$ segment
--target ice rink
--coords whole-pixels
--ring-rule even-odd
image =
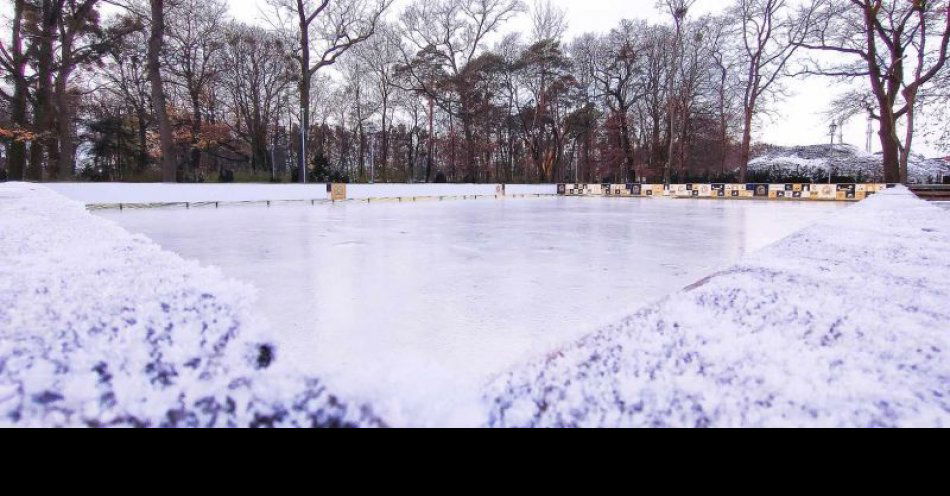
[[[96,212],[133,232],[145,234],[170,251],[223,269],[225,273],[260,289],[260,310],[283,338],[279,357],[320,376],[332,389],[349,398],[367,401],[392,425],[428,426],[475,425],[483,422],[486,409],[480,399],[485,383],[519,362],[544,355],[697,280],[848,205],[839,203],[587,198],[544,198],[411,203],[348,203],[271,207],[256,206],[192,209],[179,208]]]

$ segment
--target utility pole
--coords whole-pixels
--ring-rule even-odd
[[[426,174],[426,178],[425,182],[428,183],[431,181],[431,171],[433,162],[434,144],[434,98],[430,95],[428,99],[428,105],[429,109],[428,116],[428,135]]]
[[[376,134],[374,133],[370,140],[369,152],[370,174],[369,184],[375,184],[375,160],[376,156],[375,149],[375,141]]]
[[[831,152],[833,151],[835,136],[837,130],[839,126],[834,122],[832,122],[829,127],[830,133],[830,142],[832,146]],[[828,166],[828,184],[832,184],[832,178],[833,174],[832,169],[832,165],[829,161]]]
[[[306,164],[306,160],[307,132],[305,123],[306,119],[306,108],[301,105],[300,137],[301,145],[299,167],[299,181],[302,185],[307,183],[306,172],[307,169]]]

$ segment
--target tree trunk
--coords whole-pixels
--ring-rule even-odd
[[[299,39],[301,47],[301,73],[300,92],[301,134],[300,139],[301,143],[298,164],[298,179],[301,184],[307,184],[307,139],[310,127],[310,97],[312,78],[312,74],[310,70],[310,50],[309,27],[306,17],[306,12],[302,0],[297,0],[297,10],[299,22]]]
[[[360,181],[366,181],[365,167],[366,141],[364,126],[362,115],[362,103],[360,100],[361,95],[360,94],[359,88],[357,88],[356,97],[356,110],[358,141],[358,172]],[[370,177],[368,182],[372,183],[375,179],[374,177]]]
[[[150,0],[151,6],[151,28],[148,46],[147,63],[148,78],[151,86],[152,105],[159,131],[163,182],[170,183],[176,182],[177,171],[175,146],[170,122],[167,111],[167,105],[161,72],[161,63],[160,59],[164,44],[165,23],[164,18],[164,0]]]
[[[198,173],[201,163],[201,155],[200,142],[202,123],[202,115],[200,105],[200,98],[197,92],[193,92],[191,96],[193,109],[192,110],[193,115],[192,120],[192,145],[190,153],[190,160],[189,171],[185,171],[184,177],[186,182],[197,182]]]
[[[915,129],[915,116],[917,93],[913,90],[903,92],[908,109],[907,113],[906,132],[904,144],[900,159],[900,167],[899,174],[901,183],[907,184],[909,181],[909,162],[912,151]]]
[[[885,182],[890,183],[901,183],[906,182],[906,178],[901,178],[900,157],[900,142],[897,133],[897,128],[893,113],[889,105],[880,105],[885,115],[881,115],[879,135],[881,141],[883,157],[883,166]]]
[[[747,107],[744,114],[743,129],[743,134],[740,152],[740,167],[739,182],[744,184],[747,180],[748,166],[751,156],[751,136],[753,115],[753,111]]]
[[[472,123],[468,113],[464,113],[462,118],[463,132],[466,143],[466,152],[465,156],[466,164],[466,176],[464,182],[473,183],[477,183],[476,158],[476,153],[474,141],[474,133]]]
[[[432,181],[432,167],[434,159],[433,155],[434,151],[434,100],[430,96],[428,103],[429,103],[428,124],[427,148],[426,169],[426,175],[425,182],[428,183]]]
[[[14,15],[12,23],[12,32],[11,54],[15,72],[12,76],[14,81],[14,93],[11,105],[11,122],[17,130],[26,130],[29,126],[27,115],[27,101],[29,94],[29,89],[25,74],[27,62],[27,58],[23,53],[22,25],[25,6],[25,0],[15,0]],[[24,141],[14,140],[9,147],[7,170],[9,180],[23,180],[26,167],[26,146]]]
[[[75,114],[74,103],[68,92],[69,88],[69,80],[76,64],[74,49],[74,42],[80,31],[94,10],[97,0],[86,0],[67,23],[59,14],[60,47],[60,59],[59,66],[56,76],[54,100],[58,124],[57,131],[58,150],[56,163],[51,164],[51,171],[50,178],[54,180],[69,178],[73,176],[76,167],[75,134],[74,118]]]
[[[73,110],[69,95],[67,82],[70,71],[63,69],[56,84],[56,106],[58,110],[57,118],[58,122],[58,141],[59,145],[58,164],[50,169],[50,180],[60,180],[72,177],[75,170],[75,133],[73,119]]]
[[[624,173],[624,177],[628,177],[632,175],[633,179],[632,183],[637,181],[637,173],[634,166],[635,162],[633,154],[633,148],[631,144],[628,120],[625,111],[621,110],[620,118],[621,130],[621,143],[624,155],[624,164],[625,168]]]
[[[663,181],[665,185],[671,184],[672,174],[672,168],[673,164],[675,147],[674,146],[675,142],[674,109],[671,103],[668,119],[668,131],[669,135],[667,144],[667,158],[664,166]]]
[[[144,108],[137,108],[138,142],[139,147],[137,161],[139,172],[145,171],[148,165],[148,151],[147,128],[147,122]]]
[[[50,132],[53,124],[53,44],[56,33],[61,11],[62,3],[49,0],[43,0],[40,33],[35,42],[37,46],[37,71],[36,78],[37,84],[36,99],[34,107],[34,125],[37,134],[43,133],[42,137],[38,135],[31,148],[29,168],[27,172],[27,178],[34,181],[39,181],[43,180],[44,160],[49,154],[49,165],[53,168],[52,152],[55,140]]]
[[[57,180],[72,177],[75,169],[75,151],[73,117],[73,103],[70,99],[68,92],[68,80],[71,75],[73,66],[72,55],[73,35],[72,31],[62,40],[60,49],[61,55],[61,65],[57,76],[55,88],[55,103],[57,110],[58,125],[57,129],[59,147],[58,163],[50,168],[50,179]]]
[[[388,96],[384,96],[383,98],[381,118],[381,130],[382,134],[381,145],[381,158],[380,163],[383,174],[384,180],[388,180],[387,172],[389,149],[389,139],[387,125],[388,101]]]
[[[666,163],[664,169],[664,184],[668,186],[671,182],[671,175],[673,164],[675,148],[676,130],[676,114],[677,102],[675,96],[676,81],[678,73],[679,55],[682,27],[680,18],[674,19],[675,25],[675,35],[672,50],[672,55],[670,65],[671,74],[668,86],[668,96],[669,131],[668,154]]]

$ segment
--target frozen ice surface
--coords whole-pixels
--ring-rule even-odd
[[[950,306],[950,215],[917,198],[902,186],[873,197],[773,245],[624,320],[500,377],[485,398],[493,408],[488,425],[503,427],[598,426],[689,427],[950,427]]]
[[[848,207],[839,203],[668,200],[662,199],[543,198],[539,199],[370,204],[350,203],[310,206],[248,207],[97,212],[135,233],[145,234],[165,248],[202,264],[218,266],[229,276],[252,284],[261,291],[256,308],[271,322],[284,357],[351,399],[368,402],[391,425],[483,425],[488,414],[481,398],[486,384],[507,370],[593,332],[751,253]]]

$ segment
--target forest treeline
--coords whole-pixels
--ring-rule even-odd
[[[0,40],[0,141],[3,151],[0,179],[25,180],[167,181],[534,182],[745,180],[757,128],[798,77],[822,77],[849,81],[855,90],[836,101],[827,118],[832,123],[859,116],[876,120],[887,182],[907,181],[907,165],[921,119],[944,122],[950,89],[946,66],[950,36],[949,1],[859,0],[738,0],[717,15],[696,15],[695,0],[661,0],[657,4],[667,21],[621,20],[603,31],[567,39],[566,13],[547,0],[527,5],[518,0],[415,0],[396,12],[390,0],[270,0],[258,23],[230,19],[227,3],[219,0],[12,0]],[[515,17],[529,20],[530,29],[512,33]]]

